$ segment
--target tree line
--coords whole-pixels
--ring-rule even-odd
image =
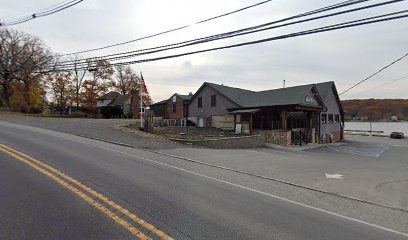
[[[28,113],[39,113],[47,109],[62,114],[67,107],[75,108],[84,112],[93,114],[97,113],[96,100],[102,95],[110,91],[117,91],[124,95],[142,88],[140,78],[130,66],[121,65],[112,67],[108,61],[103,59],[86,60],[85,67],[79,56],[72,56],[69,61],[73,65],[72,70],[63,72],[49,71],[50,66],[56,66],[60,58],[55,54],[37,37],[13,29],[1,28],[0,33],[0,107],[13,111]],[[147,94],[143,96],[146,103],[151,103],[151,97]]]
[[[351,100],[343,100],[342,105],[345,112],[345,120],[366,119],[370,119],[374,121],[387,121],[391,120],[392,116],[396,116],[400,120],[408,120],[408,99],[355,99]]]

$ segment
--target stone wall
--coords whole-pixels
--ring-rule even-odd
[[[266,143],[270,143],[275,144],[287,146],[291,145],[292,142],[291,137],[291,131],[279,130],[255,130],[254,133],[263,135]]]
[[[260,135],[250,135],[252,136],[247,136],[231,137],[212,139],[198,140],[188,140],[176,139],[172,139],[170,140],[191,144],[194,146],[202,146],[210,148],[222,149],[241,148],[252,148],[265,146],[265,140],[264,136]]]

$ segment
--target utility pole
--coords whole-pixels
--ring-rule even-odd
[[[139,87],[140,103],[140,128],[143,129],[143,110],[142,112],[143,106],[143,92],[142,87],[143,89],[142,83],[143,85],[142,80],[142,79],[141,77],[139,83]]]

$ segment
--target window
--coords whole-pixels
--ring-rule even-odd
[[[215,95],[211,95],[211,107],[216,107],[216,95],[214,94]]]
[[[173,105],[173,113],[176,113],[176,103],[175,102],[171,105]]]
[[[335,117],[335,123],[339,123],[340,122],[340,118],[339,114],[336,114]]]
[[[199,97],[198,100],[198,108],[202,108],[202,97]]]
[[[328,123],[333,123],[334,121],[333,114],[329,114],[328,117]]]
[[[321,123],[325,124],[326,122],[327,124],[327,114],[322,114],[321,117]]]

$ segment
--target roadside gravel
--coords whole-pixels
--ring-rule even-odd
[[[0,121],[11,122],[11,123],[20,124],[68,133],[71,134],[85,136],[93,138],[105,139],[110,141],[123,143],[137,147],[154,150],[180,148],[189,146],[175,143],[158,136],[141,132],[137,130],[124,127],[124,125],[135,123],[135,120],[129,119],[99,119],[65,118],[56,118],[34,117],[19,115],[12,115],[0,114]]]

